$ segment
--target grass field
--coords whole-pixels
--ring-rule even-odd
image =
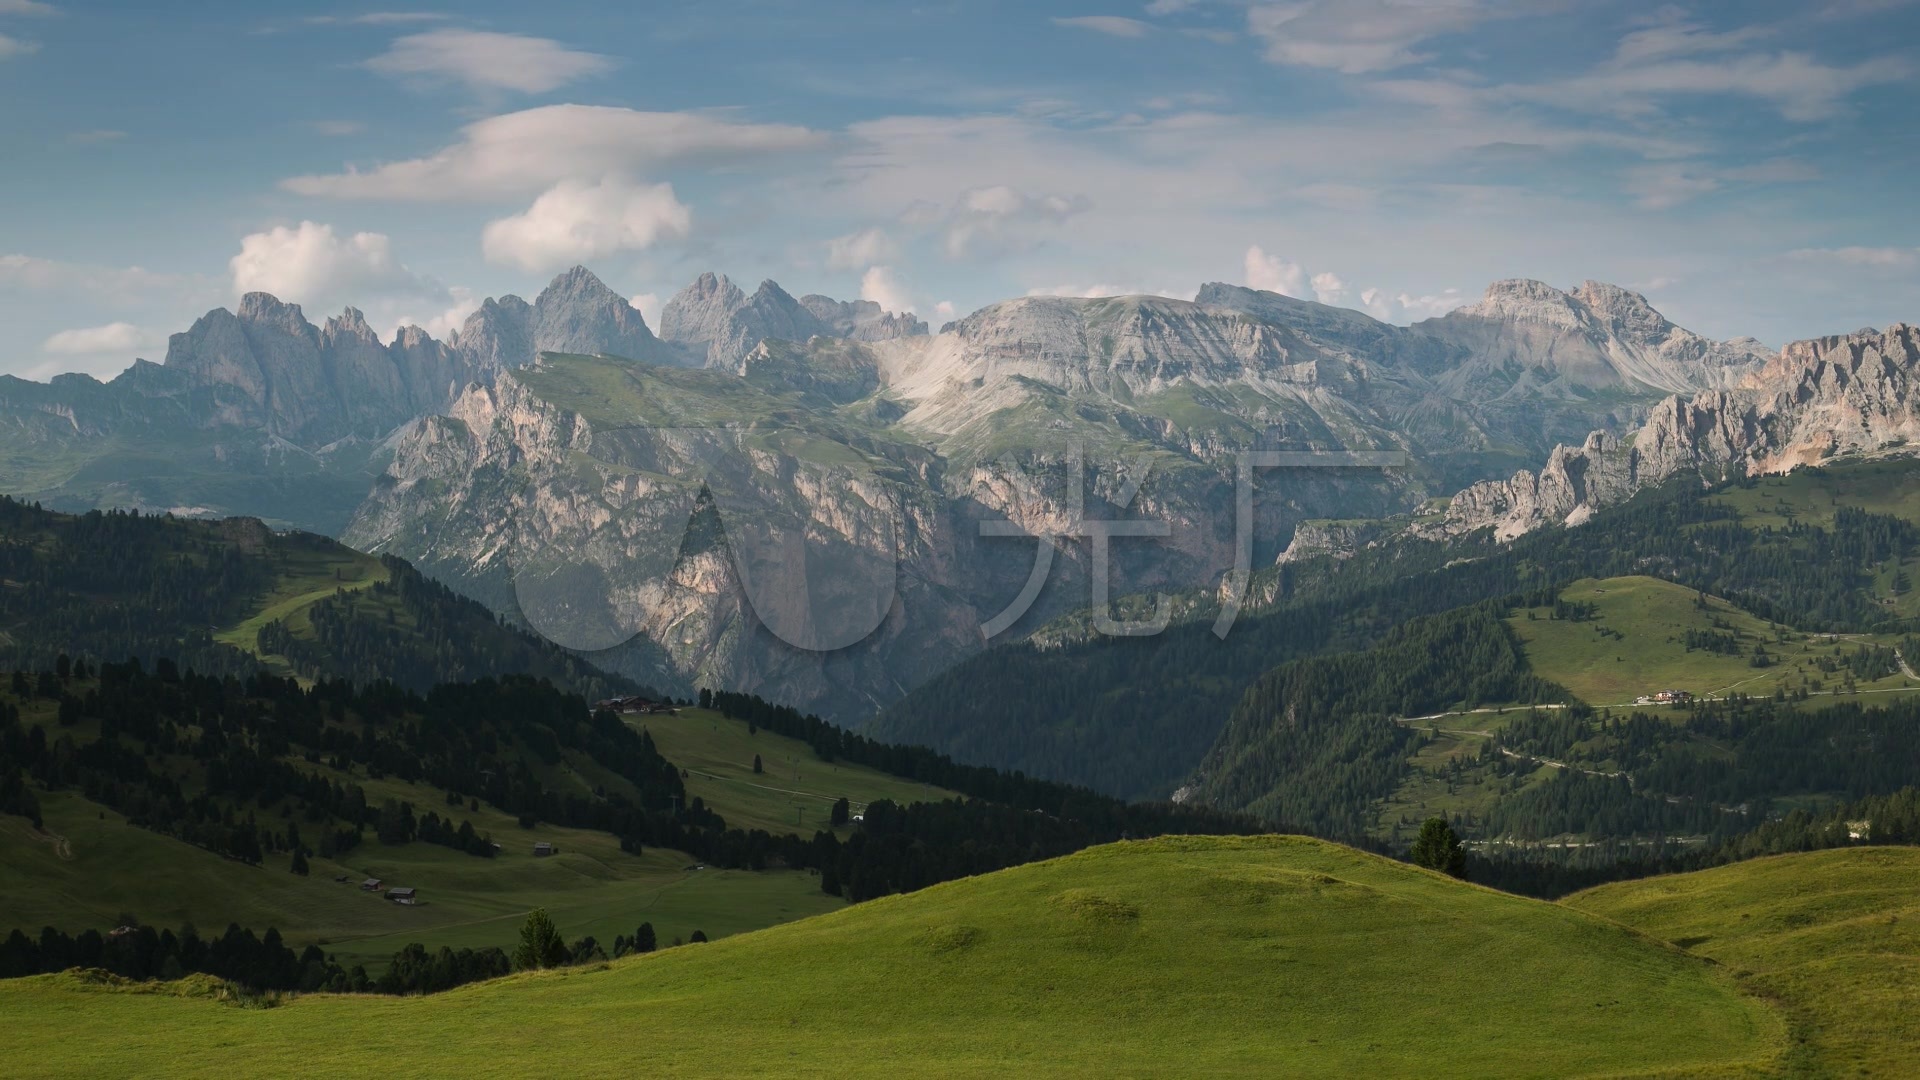
[[[1818,660],[1842,658],[1863,643],[1890,644],[1892,640],[1857,634],[1836,639],[1786,631],[1787,641],[1773,625],[1718,598],[1708,596],[1706,608],[1697,607],[1698,593],[1672,582],[1638,576],[1574,582],[1561,593],[1562,601],[1592,604],[1595,617],[1580,621],[1549,619],[1550,607],[1519,611],[1508,621],[1522,640],[1535,673],[1566,687],[1584,701],[1597,706],[1631,705],[1638,696],[1674,688],[1705,696],[1737,692],[1761,697],[1779,688],[1828,692],[1845,688],[1844,675],[1819,671]],[[1740,655],[1721,655],[1701,649],[1687,650],[1684,638],[1688,630],[1732,635],[1739,643]],[[1919,686],[1898,673],[1875,681],[1856,681],[1858,690],[1893,690]],[[1762,669],[1750,666],[1754,647],[1761,645],[1776,662]]]
[[[1920,851],[1920,849],[1875,847],[1822,851],[1754,860],[1701,872],[1607,885],[1568,897],[1564,903],[1680,944],[1721,964],[1755,995],[1776,1004],[1789,1025],[1791,1050],[1780,1071],[1789,1075],[1911,1077],[1920,1075]]]
[[[692,861],[682,853],[653,849],[640,856],[624,853],[610,835],[546,825],[523,831],[508,817],[486,809],[458,812],[504,845],[499,857],[486,860],[425,842],[388,847],[371,839],[336,861],[314,857],[308,878],[289,873],[286,856],[272,856],[264,867],[252,867],[127,824],[118,815],[69,792],[42,795],[47,831],[37,834],[23,818],[0,816],[0,935],[16,927],[31,933],[48,924],[67,930],[108,929],[122,912],[166,928],[188,921],[215,933],[231,922],[260,931],[277,926],[295,947],[321,942],[345,964],[364,963],[375,973],[404,944],[510,947],[527,910],[545,906],[569,941],[589,933],[604,943],[651,920],[662,943],[702,930],[711,938],[838,909],[843,902],[820,893],[818,879],[807,873],[782,871],[687,870]],[[421,904],[403,907],[356,888],[366,876],[420,889]],[[535,858],[530,851],[538,839],[559,845],[559,856]],[[386,790],[370,784],[371,798]]]
[[[690,797],[700,797],[732,826],[806,835],[827,827],[832,804],[841,797],[848,798],[856,814],[868,803],[883,798],[899,803],[956,798],[952,792],[849,763],[824,763],[806,743],[761,730],[749,735],[747,723],[709,710],[682,709],[677,716],[661,714],[633,717],[629,722],[648,731],[663,756],[688,772],[684,782]],[[755,775],[751,766],[756,755],[761,757],[763,772]]]
[[[1130,842],[868,903],[804,922],[586,969],[527,974],[418,999],[305,996],[268,1010],[92,986],[68,974],[0,982],[0,1055],[17,1075],[311,1075],[361,1071],[478,1077],[534,1074],[720,1076],[1298,1075],[1423,1077],[1732,1075],[1781,1051],[1781,1023],[1715,965],[1569,908],[1503,895],[1331,844],[1293,837]]]

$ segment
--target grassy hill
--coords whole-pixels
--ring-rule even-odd
[[[805,834],[827,826],[832,803],[845,796],[857,814],[875,799],[906,803],[957,797],[951,792],[844,761],[824,762],[807,743],[762,729],[750,733],[748,723],[711,710],[685,708],[677,715],[658,714],[634,717],[629,722],[648,731],[662,755],[686,771],[685,784],[689,798],[699,797],[735,827]],[[758,755],[764,771],[755,775],[752,765]]]
[[[1179,1075],[1183,1074],[1501,1076],[1727,1075],[1775,1056],[1783,1043],[1780,1023],[1718,967],[1574,909],[1498,894],[1338,846],[1292,837],[1227,840],[1176,838],[1119,844],[873,902],[783,927],[586,969],[526,974],[419,999],[305,996],[264,1012],[159,992],[123,992],[66,974],[0,982],[0,1054],[25,1076],[75,1072],[196,1076],[238,1069],[256,1075],[366,1070],[483,1076],[551,1071],[613,1076],[639,1068],[674,1076]]]
[[[1912,1038],[1920,986],[1920,848],[1850,848],[1764,858],[1696,873],[1611,884],[1568,897],[1563,903],[1674,942],[1725,967],[1751,994],[1777,1005],[1788,1023],[1791,1049],[1781,1070],[1794,1076],[1920,1076],[1920,1041]]]
[[[1559,594],[1563,611],[1579,605],[1580,618],[1554,618],[1552,606],[1520,610],[1508,621],[1523,642],[1534,672],[1573,691],[1581,699],[1595,706],[1631,706],[1638,697],[1663,689],[1685,690],[1698,696],[1767,695],[1779,688],[1792,692],[1804,686],[1812,693],[1841,689],[1846,683],[1841,671],[1822,671],[1820,660],[1841,663],[1863,644],[1891,646],[1893,638],[1868,635],[1806,635],[1769,623],[1717,597],[1706,596],[1673,582],[1642,576],[1573,581]],[[1903,689],[1917,684],[1896,671],[1878,678],[1855,678],[1852,685],[1861,690]],[[1687,645],[1688,634],[1716,637],[1720,651]],[[1768,667],[1754,667],[1751,660],[1757,647],[1775,661]]]

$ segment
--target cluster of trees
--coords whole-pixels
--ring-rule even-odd
[[[1200,796],[1214,805],[1234,808],[1319,835],[1346,838],[1363,836],[1371,829],[1375,803],[1392,792],[1406,773],[1406,756],[1415,732],[1394,721],[1454,707],[1473,708],[1488,702],[1555,702],[1567,699],[1567,691],[1532,674],[1522,649],[1504,620],[1507,604],[1493,602],[1409,621],[1393,629],[1372,649],[1293,661],[1273,669],[1246,692],[1200,770]]]
[[[429,993],[509,973],[513,966],[500,948],[428,950],[416,942],[396,953],[381,976],[371,979],[362,965],[345,968],[313,944],[296,954],[273,927],[261,935],[231,924],[221,936],[204,940],[190,923],[179,931],[156,929],[123,915],[115,929],[105,934],[91,929],[72,936],[49,926],[32,938],[16,928],[0,945],[0,978],[13,978],[77,968],[103,970],[133,980],[174,980],[196,972],[211,975],[253,992],[280,991],[398,994]]]

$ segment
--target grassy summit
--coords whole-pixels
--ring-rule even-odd
[[[1763,858],[1696,873],[1609,884],[1566,898],[1565,905],[1606,917],[1674,942],[1723,965],[1753,994],[1777,1003],[1788,1022],[1792,1048],[1782,1065],[1789,1075],[1920,1076],[1920,1041],[1915,1038],[1916,1008],[1920,1006],[1920,848],[1852,848]]]
[[[535,1074],[721,1076],[1093,1075],[1598,1076],[1696,1073],[1772,1058],[1781,1039],[1777,1020],[1709,963],[1569,908],[1498,894],[1331,844],[1291,837],[1134,841],[877,901],[787,926],[617,962],[600,969],[527,974],[416,1000],[309,996],[263,1012],[163,994],[110,991],[66,975],[0,982],[0,1055],[18,1075],[88,1073],[177,1075],[378,1072],[475,1076]]]

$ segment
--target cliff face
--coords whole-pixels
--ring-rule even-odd
[[[1794,343],[1760,369],[1747,372],[1736,387],[1667,398],[1625,442],[1597,432],[1579,447],[1556,447],[1539,473],[1524,471],[1507,480],[1475,484],[1455,495],[1440,531],[1456,534],[1490,526],[1504,540],[1550,523],[1577,524],[1597,509],[1624,501],[1641,488],[1695,471],[1708,481],[1737,473],[1777,473],[1839,455],[1901,451],[1920,440],[1920,331],[1899,323],[1886,329]]]

